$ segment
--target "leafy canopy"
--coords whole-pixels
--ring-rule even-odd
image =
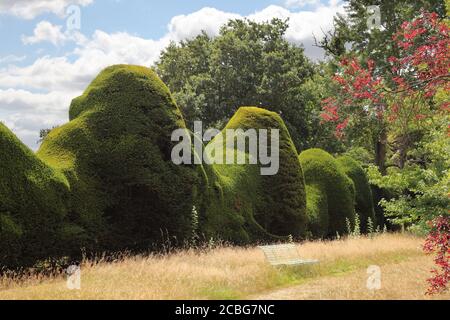
[[[193,120],[202,120],[205,126],[223,127],[240,106],[251,105],[261,107],[280,114],[287,126],[297,148],[304,149],[314,128],[312,107],[317,109],[317,105],[308,104],[308,87],[303,86],[314,73],[313,64],[305,57],[303,48],[288,42],[284,37],[288,25],[287,21],[274,19],[268,23],[258,23],[246,20],[233,20],[222,27],[218,36],[212,39],[205,32],[191,40],[170,44],[162,53],[156,65],[157,73],[173,93],[186,119],[188,127],[192,127]]]

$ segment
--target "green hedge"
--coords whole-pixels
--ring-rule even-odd
[[[105,69],[97,76],[81,96],[73,100],[70,109],[70,123],[52,131],[44,141],[38,153],[41,158],[59,168],[67,175],[72,189],[71,210],[79,225],[88,230],[88,240],[99,248],[107,250],[138,249],[148,249],[161,242],[169,240],[181,242],[190,234],[191,216],[197,179],[196,169],[188,166],[177,166],[171,162],[171,150],[175,143],[171,141],[172,130],[185,127],[183,118],[168,89],[151,69],[139,66],[117,65]],[[77,229],[73,226],[67,229],[76,233]]]
[[[377,223],[374,210],[372,193],[370,185],[368,179],[364,170],[356,160],[349,156],[342,156],[336,159],[340,167],[345,173],[353,182],[355,187],[356,197],[356,201],[355,208],[360,217],[361,225],[361,230],[364,234],[367,232],[368,218],[370,218],[374,226]]]
[[[22,229],[20,225],[16,223],[9,213],[0,213],[0,266],[19,266],[21,262],[22,239],[23,233]]]
[[[368,217],[374,218],[370,189],[362,168],[350,157],[342,157],[337,161],[328,153],[319,149],[307,150],[298,155],[289,133],[282,119],[276,113],[255,107],[241,107],[223,129],[278,129],[280,134],[279,169],[276,175],[261,175],[262,163],[239,165],[210,164],[196,165],[175,165],[171,158],[172,149],[178,142],[170,141],[174,129],[186,129],[183,118],[168,89],[151,69],[137,66],[117,65],[105,69],[96,77],[81,96],[73,100],[70,109],[70,122],[51,131],[45,139],[36,155],[19,141],[4,125],[0,124],[0,245],[0,265],[23,266],[48,257],[77,256],[83,246],[89,251],[144,250],[155,248],[168,241],[176,245],[190,239],[194,232],[205,239],[215,238],[241,244],[259,241],[275,241],[292,236],[301,240],[311,234],[316,237],[328,237],[346,233],[346,218],[354,221],[355,193],[356,186],[356,211],[362,215],[364,229]],[[204,147],[227,151],[226,139],[220,140],[220,135]],[[198,227],[193,224],[192,209],[195,205],[198,211]],[[249,150],[236,151],[248,159]]]
[[[316,184],[312,184],[306,185],[306,200],[307,204],[308,226],[309,236],[316,238],[325,238],[328,234],[329,222],[328,203],[326,190],[319,185],[321,184]]]
[[[274,239],[291,235],[297,238],[305,237],[307,224],[305,189],[302,169],[298,162],[297,152],[287,129],[283,121],[276,113],[255,107],[241,107],[227,124],[222,133],[222,142],[217,137],[207,146],[211,147],[219,143],[226,150],[226,129],[241,129],[245,131],[249,129],[267,129],[270,134],[270,129],[278,129],[280,134],[279,157],[279,169],[276,175],[260,175],[261,164],[255,165],[250,164],[244,165],[213,165],[217,187],[223,195],[222,213],[211,214],[210,220],[215,221],[219,217],[226,217],[223,212],[232,212],[227,215],[234,217],[234,225],[240,225],[240,234],[246,235],[241,238],[255,241],[257,240]],[[221,223],[209,223],[209,229],[220,227]],[[249,150],[245,150],[247,159]],[[226,228],[221,228],[223,234]]]
[[[299,157],[304,173],[306,185],[318,195],[306,197],[311,201],[316,202],[319,200],[323,202],[326,196],[328,213],[328,228],[327,223],[323,213],[324,205],[316,205],[312,203],[307,207],[310,209],[309,216],[321,223],[316,227],[321,233],[327,228],[327,236],[335,236],[337,231],[341,235],[347,232],[346,227],[346,218],[353,222],[354,216],[355,191],[353,182],[342,170],[333,156],[321,149],[310,149],[301,153]],[[314,236],[320,236],[323,234],[317,234]],[[323,191],[324,195],[320,195]]]
[[[60,241],[66,217],[68,213],[67,202],[69,189],[68,182],[62,174],[46,165],[40,160],[8,129],[0,122],[0,236],[1,242],[0,249],[1,265],[30,265],[36,260],[59,255],[67,249],[66,244]]]

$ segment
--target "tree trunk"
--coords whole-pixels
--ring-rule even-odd
[[[400,169],[403,169],[405,165],[407,157],[407,152],[409,147],[410,141],[409,136],[407,133],[399,138],[398,155],[399,153],[398,165]]]
[[[377,167],[378,165],[379,170],[382,175],[386,175],[386,167],[387,145],[387,135],[385,130],[383,129],[375,143],[375,160]]]

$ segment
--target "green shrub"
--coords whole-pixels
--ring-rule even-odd
[[[304,177],[295,146],[283,121],[276,113],[254,107],[241,107],[224,129],[280,129],[279,171],[270,177],[261,175],[261,164],[207,165],[175,165],[171,158],[172,149],[177,142],[170,141],[174,129],[186,129],[183,118],[168,89],[150,69],[138,66],[116,65],[102,71],[80,97],[73,100],[70,109],[70,122],[49,131],[36,155],[26,147],[4,126],[0,124],[0,255],[3,264],[28,265],[40,259],[79,254],[82,247],[88,250],[148,250],[168,241],[180,244],[191,239],[192,235],[241,243],[306,237],[309,213],[310,227],[323,234],[327,228],[320,229],[328,220],[331,193],[321,184],[309,185],[311,199],[307,214]],[[249,158],[248,150],[238,152]],[[208,146],[220,143],[215,138]]]
[[[384,210],[380,203],[383,199],[390,199],[392,198],[392,194],[387,190],[379,187],[375,185],[372,184],[370,185],[373,198],[373,203],[375,214],[375,219],[374,221],[377,226],[380,226],[380,228],[384,228],[385,226],[389,225],[390,230],[395,230],[393,226],[389,223],[388,219],[386,219]]]
[[[328,203],[326,190],[325,190],[318,184],[311,184],[306,186],[306,198],[307,204],[308,226],[308,230],[313,237],[322,238],[328,235],[329,218],[328,209]]]
[[[250,164],[242,165],[222,165],[216,164],[212,166],[216,176],[217,187],[223,195],[223,205],[230,216],[234,216],[234,225],[241,225],[239,231],[243,239],[256,240],[262,240],[275,239],[291,235],[297,238],[305,237],[307,223],[305,189],[302,170],[297,159],[297,152],[287,129],[282,120],[276,113],[254,107],[241,107],[232,118],[224,129],[241,129],[245,131],[249,129],[267,129],[270,134],[270,129],[278,129],[280,134],[279,157],[279,169],[276,175],[260,175],[261,164],[255,165]],[[207,147],[211,147],[215,144],[221,144],[226,149],[226,135],[222,132],[222,141],[216,137]],[[244,151],[248,160],[248,150]],[[213,220],[219,217],[212,217]],[[222,217],[224,213],[219,213]]]
[[[16,264],[29,265],[38,259],[59,255],[66,249],[65,244],[61,242],[59,237],[67,215],[68,182],[62,174],[48,166],[36,157],[33,152],[29,149],[8,129],[0,122],[0,235],[1,241],[0,250],[2,258],[0,264],[12,266]]]
[[[355,188],[356,202],[355,207],[356,211],[359,215],[361,220],[361,230],[364,234],[367,232],[368,218],[375,222],[375,213],[373,205],[373,200],[371,188],[366,174],[364,170],[357,161],[349,156],[342,156],[336,159],[340,167],[347,176],[353,181]]]
[[[22,246],[21,244],[22,230],[20,226],[15,222],[9,214],[5,213],[0,213],[0,266],[16,266],[20,265],[21,253]]]
[[[253,223],[253,208],[256,195],[248,191],[260,187],[248,172],[243,166],[231,165],[227,166],[223,165],[203,165],[206,171],[208,184],[202,193],[202,208],[200,218],[200,233],[207,239],[221,240],[237,244],[247,244],[256,238],[261,238],[267,233],[255,223]],[[245,189],[248,187],[255,187],[252,189]],[[257,236],[259,230],[261,234]]]
[[[185,127],[183,118],[168,89],[151,69],[139,66],[117,65],[106,68],[93,81],[81,96],[73,100],[70,109],[70,123],[51,131],[44,141],[38,153],[41,158],[63,171],[69,180],[72,192],[71,199],[71,210],[77,224],[87,230],[88,241],[98,243],[97,248],[110,250],[133,249],[148,249],[163,241],[163,235],[171,240],[182,241],[190,236],[191,215],[197,183],[197,172],[195,167],[174,165],[171,159],[171,150],[175,143],[171,141],[172,130]],[[79,230],[72,226],[65,230],[76,234]]]
[[[353,182],[346,175],[341,169],[334,157],[325,151],[320,149],[310,149],[300,153],[299,160],[303,169],[306,185],[311,187],[307,190],[313,190],[317,193],[322,192],[326,194],[321,196],[322,200],[326,197],[328,212],[328,225],[327,236],[335,236],[337,232],[342,235],[346,233],[346,227],[345,222],[346,218],[354,222],[354,210],[355,194]],[[309,216],[316,217],[316,220],[321,222],[319,230],[326,230],[326,219],[318,219],[325,215],[319,210],[325,207],[312,205],[307,206],[312,210],[316,210],[316,212],[309,212]],[[315,199],[311,195],[307,199]],[[314,236],[321,236],[321,234],[317,234]]]

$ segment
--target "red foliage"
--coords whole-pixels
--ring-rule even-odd
[[[364,65],[354,58],[345,58],[340,61],[341,72],[333,77],[333,82],[339,90],[334,97],[326,99],[322,102],[323,109],[322,117],[323,121],[336,123],[336,135],[340,137],[347,126],[351,116],[375,116],[375,119],[383,120],[387,115],[386,120],[392,122],[397,120],[404,103],[409,98],[415,101],[425,101],[433,99],[438,89],[450,90],[450,50],[450,29],[446,24],[440,21],[436,13],[423,12],[420,17],[410,22],[404,22],[399,30],[393,37],[394,44],[398,47],[399,55],[388,59],[391,69],[389,74],[385,71],[383,77],[375,75],[383,70],[377,70],[374,61],[368,60]],[[417,102],[407,114],[413,114],[412,120],[419,121],[425,119],[430,112],[420,109],[423,105],[431,107],[432,103],[421,104]],[[449,112],[448,104],[441,106],[440,111]]]
[[[448,290],[448,284],[450,280],[450,218],[441,216],[432,221],[431,224],[432,230],[428,236],[423,247],[424,251],[429,254],[436,253],[434,261],[438,269],[434,269],[431,271],[434,276],[428,279],[429,287],[426,294],[437,294]]]
[[[419,90],[423,90],[426,98],[432,98],[436,92],[437,88],[443,87],[448,90],[450,89],[449,82],[450,54],[449,55],[450,37],[450,28],[444,23],[440,21],[437,13],[431,13],[423,12],[422,16],[411,22],[407,22],[403,23],[401,29],[392,37],[400,49],[400,53],[399,57],[392,57],[388,60],[392,65],[392,69],[393,73],[404,79],[403,83],[399,84],[399,89],[411,92]]]
[[[321,116],[324,121],[336,123],[336,136],[341,137],[350,120],[348,116],[344,117],[341,116],[342,111],[341,107],[354,106],[360,101],[367,100],[367,105],[376,107],[363,111],[363,113],[368,113],[375,111],[376,116],[381,116],[384,110],[384,106],[382,102],[384,98],[384,94],[379,88],[382,79],[378,77],[374,76],[374,62],[371,60],[368,61],[366,70],[356,59],[344,59],[340,62],[343,69],[342,75],[335,75],[332,80],[339,85],[340,90],[339,99],[330,97],[322,101],[323,112]]]
[[[354,58],[346,58],[341,60],[340,64],[341,72],[333,77],[333,84],[338,88],[335,96],[324,100],[322,117],[323,121],[335,123],[336,129],[336,137],[342,137],[345,129],[354,118],[376,119],[382,126],[384,121],[393,122],[398,120],[402,123],[413,121],[418,122],[437,112],[450,113],[449,102],[445,102],[436,108],[433,99],[439,89],[450,91],[450,29],[444,22],[440,21],[436,13],[422,12],[418,18],[410,22],[404,22],[399,30],[393,37],[393,41],[399,52],[398,56],[389,58],[387,62],[391,67],[390,72],[376,67],[372,60],[363,63]],[[430,287],[427,294],[435,294],[446,290],[450,279],[450,217],[440,217],[432,222],[432,230],[425,242],[424,249],[427,253],[436,253],[435,261],[437,269],[432,270],[433,277],[428,280]]]

